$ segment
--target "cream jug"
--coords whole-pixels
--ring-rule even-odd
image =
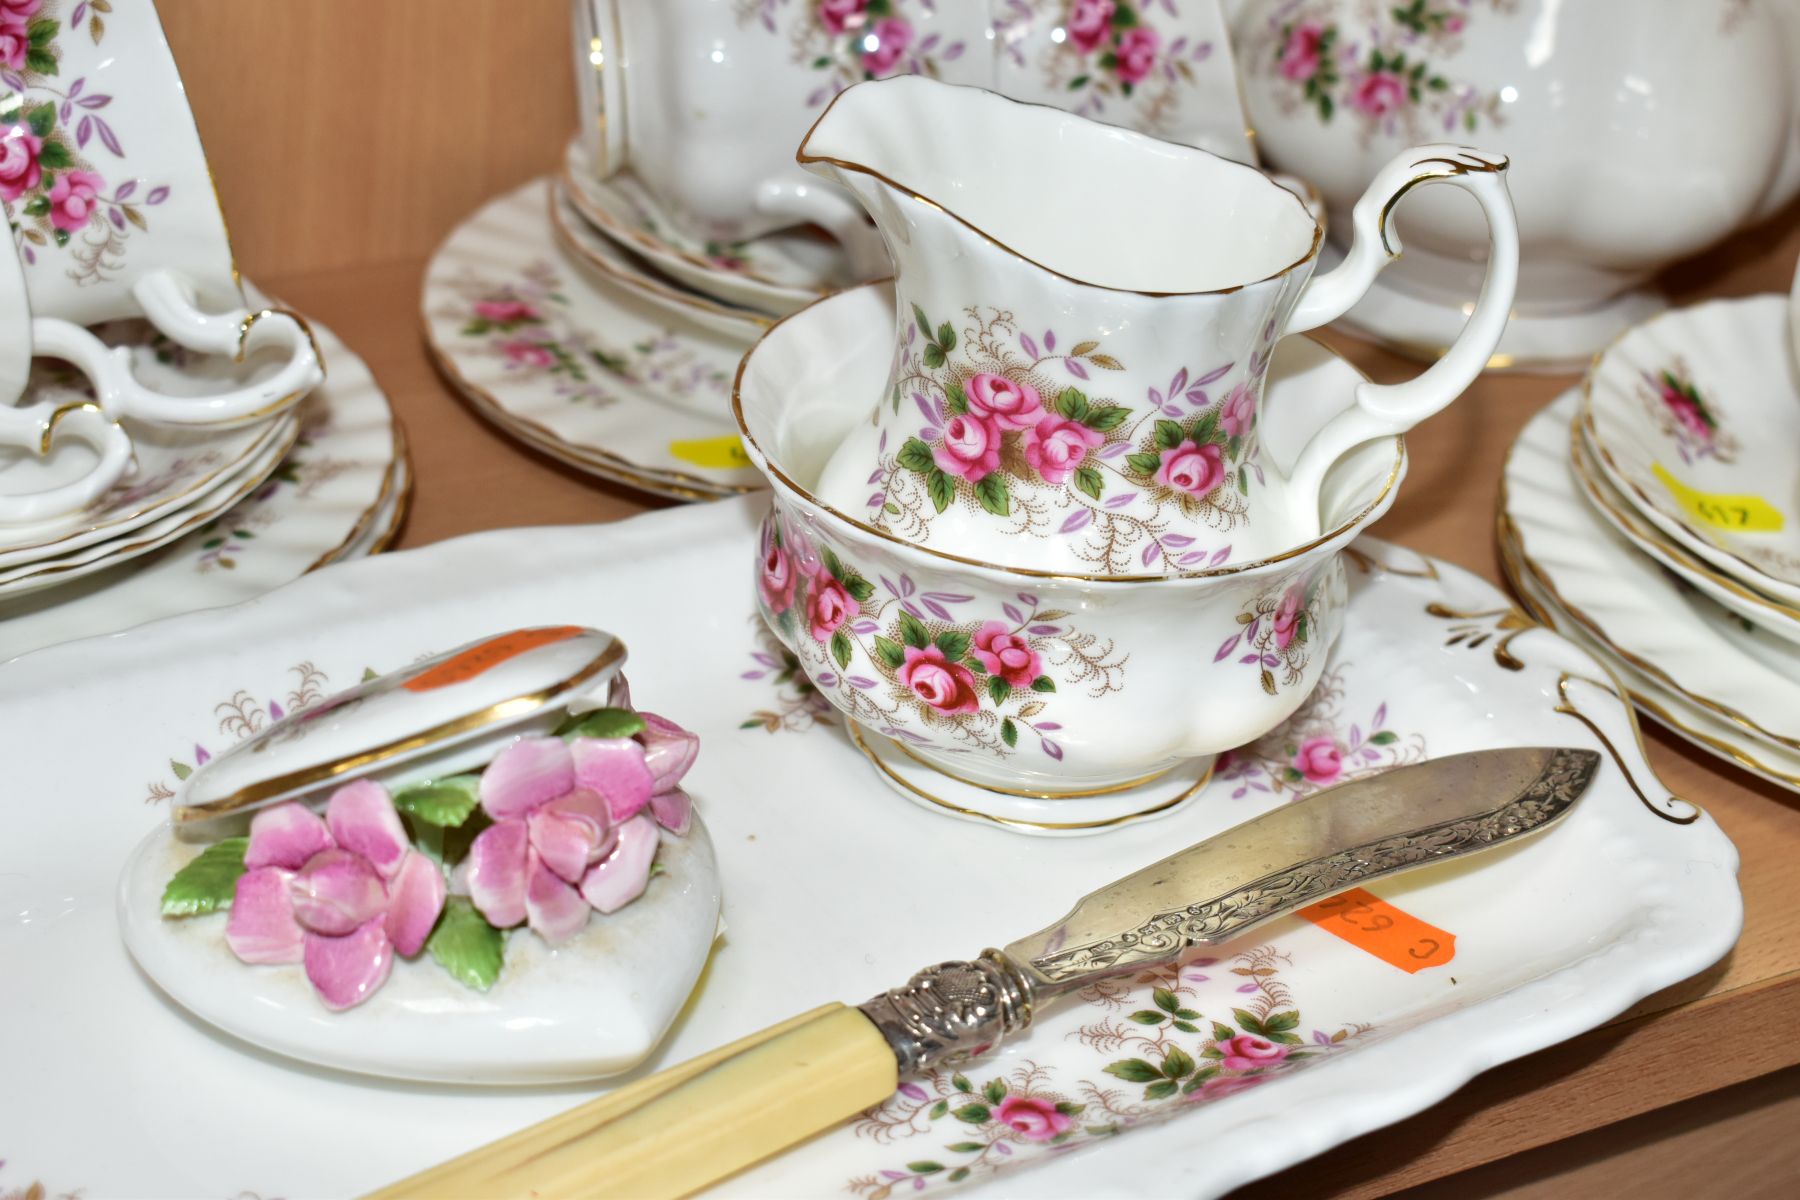
[[[1426,145],[1403,152],[1379,172],[1352,215],[1354,243],[1343,265],[1314,278],[1322,231],[1298,197],[1251,167],[1058,111],[916,76],[860,84],[841,93],[801,143],[800,163],[850,190],[873,217],[897,269],[898,318],[891,371],[871,417],[835,453],[818,486],[826,505],[915,544],[1006,566],[1085,574],[1183,573],[1266,557],[1319,534],[1318,495],[1329,467],[1358,444],[1403,432],[1452,401],[1481,370],[1503,331],[1517,276],[1517,238],[1502,157],[1458,146]],[[1419,183],[1448,182],[1473,193],[1488,218],[1490,268],[1468,322],[1448,354],[1416,378],[1397,385],[1359,384],[1355,404],[1317,428],[1287,428],[1282,411],[1263,411],[1263,384],[1277,340],[1339,317],[1400,250],[1388,216],[1395,201]]]

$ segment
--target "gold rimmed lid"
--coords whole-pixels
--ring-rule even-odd
[[[627,655],[623,644],[609,634],[591,628],[564,625],[513,630],[458,647],[389,674],[373,676],[304,710],[288,714],[199,767],[184,783],[170,814],[176,827],[249,812],[301,796],[320,784],[335,784],[496,733],[548,712],[567,709],[611,683]]]

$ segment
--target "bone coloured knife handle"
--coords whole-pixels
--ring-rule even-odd
[[[890,1097],[902,1074],[983,1053],[1030,1021],[1031,985],[1001,954],[991,950],[977,961],[940,964],[856,1009],[834,1002],[651,1076],[374,1193],[374,1200],[531,1197],[535,1200],[588,1200],[597,1196],[657,1200],[689,1195]]]

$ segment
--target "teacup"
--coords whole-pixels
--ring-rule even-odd
[[[1314,278],[1322,229],[1299,197],[1256,170],[1197,149],[1170,144],[1054,109],[913,76],[857,85],[840,94],[800,145],[801,162],[852,191],[874,219],[898,270],[895,344],[870,351],[892,362],[883,382],[862,398],[874,414],[837,452],[820,482],[820,499],[910,543],[1009,565],[1113,576],[1254,561],[1318,534],[1319,486],[1331,464],[1359,443],[1400,433],[1452,401],[1481,370],[1504,328],[1517,270],[1516,237],[1501,157],[1454,146],[1417,146],[1387,164],[1355,208],[1353,248],[1341,267]],[[1403,385],[1360,385],[1354,406],[1282,432],[1307,444],[1291,466],[1279,470],[1262,451],[1270,426],[1298,420],[1263,403],[1263,381],[1278,340],[1343,314],[1400,249],[1387,215],[1398,198],[1417,185],[1446,181],[1473,193],[1487,215],[1492,243],[1487,278],[1464,331],[1442,360]]]
[[[940,775],[961,798],[952,806],[1010,823],[1068,825],[1018,814],[1084,810],[1097,797],[1154,790],[1157,779],[1203,780],[1208,757],[1261,736],[1295,711],[1313,687],[1341,627],[1346,590],[1338,551],[1391,506],[1406,463],[1400,437],[1364,443],[1329,471],[1323,494],[1323,534],[1270,556],[1176,576],[1071,574],[1004,568],[971,555],[915,545],[829,504],[811,489],[830,451],[866,414],[861,397],[884,376],[880,354],[896,311],[890,287],[874,283],[840,293],[776,324],[742,361],[733,406],[747,453],[772,484],[774,502],[756,551],[755,583],[761,613],[823,696],[860,727],[859,738]],[[1311,339],[1289,339],[1273,350],[1271,394],[1289,411],[1312,418],[1350,406],[1361,375]],[[1276,438],[1267,453],[1280,460],[1299,449]],[[921,794],[935,789],[913,783],[901,789]]]
[[[861,278],[884,270],[881,249],[857,206],[839,190],[810,178],[793,164],[793,146],[827,100],[853,82],[902,72],[925,71],[968,82],[990,82],[993,68],[985,3],[928,4],[905,0],[573,0],[575,67],[582,130],[593,167],[602,178],[629,167],[694,235],[725,241],[745,240],[798,224],[817,223],[846,245]]]
[[[11,217],[13,248],[23,266],[27,310],[13,296],[0,311],[9,339],[18,343],[20,322],[28,320],[30,353],[67,359],[91,376],[106,414],[180,423],[237,423],[265,418],[298,401],[323,377],[317,351],[302,319],[277,308],[251,312],[241,289],[224,222],[178,72],[152,3],[125,4],[94,21],[72,22],[75,6],[63,0],[44,0],[21,26],[28,41],[17,62],[0,70],[0,195]],[[175,401],[137,385],[121,356],[110,352],[83,327],[123,317],[145,317],[170,339],[194,351],[239,356],[265,348],[286,354],[283,367],[238,394],[209,398],[205,404]],[[24,387],[20,364],[9,361],[0,378],[0,402],[14,402]]]

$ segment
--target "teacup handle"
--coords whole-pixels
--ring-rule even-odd
[[[778,177],[763,181],[756,191],[756,208],[759,213],[787,220],[792,223],[812,223],[823,227],[844,249],[855,277],[858,281],[878,278],[892,273],[889,257],[879,234],[862,209],[851,197],[819,181]]]
[[[298,403],[325,378],[323,363],[309,326],[301,316],[284,309],[206,313],[198,308],[188,286],[170,273],[158,272],[141,279],[133,291],[153,326],[173,340],[197,352],[230,355],[241,361],[262,343],[282,344],[289,352],[288,361],[270,377],[233,391],[202,397],[170,396],[142,386],[132,373],[130,349],[107,346],[85,328],[57,318],[35,318],[32,322],[33,353],[70,361],[90,378],[103,411],[114,420],[125,417],[169,425],[229,427],[271,418]]]
[[[1409,190],[1422,184],[1449,183],[1471,193],[1481,205],[1489,228],[1488,268],[1474,309],[1449,350],[1418,377],[1396,384],[1361,383],[1355,391],[1355,406],[1331,419],[1310,438],[1287,478],[1296,497],[1316,497],[1328,468],[1346,453],[1369,440],[1401,434],[1448,405],[1480,374],[1496,348],[1507,323],[1517,284],[1519,249],[1515,211],[1504,177],[1509,164],[1504,155],[1457,145],[1433,144],[1408,149],[1387,163],[1355,206],[1352,215],[1353,242],[1345,259],[1335,270],[1311,280],[1303,291],[1284,332],[1295,333],[1320,326],[1342,315],[1364,295],[1376,277],[1402,250],[1391,220],[1394,207]]]
[[[133,460],[130,437],[95,404],[87,401],[60,404],[47,401],[25,408],[0,407],[0,444],[22,448],[41,458],[49,455],[58,441],[69,436],[85,442],[96,450],[100,458],[91,471],[75,481],[39,492],[0,497],[0,522],[31,522],[61,516],[81,510],[105,493],[124,475]]]

